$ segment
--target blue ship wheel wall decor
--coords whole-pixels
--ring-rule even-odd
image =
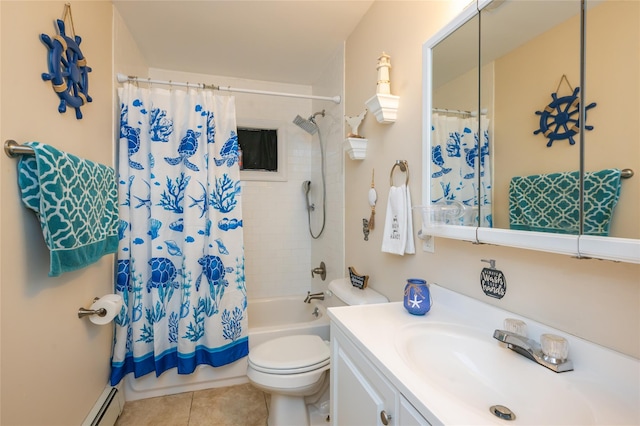
[[[580,88],[576,87],[571,95],[558,98],[557,91],[551,94],[553,101],[546,106],[543,111],[536,111],[536,115],[540,115],[540,128],[533,133],[536,134],[542,133],[549,140],[546,146],[551,147],[554,141],[559,140],[569,139],[570,145],[574,145],[576,141],[572,138],[579,132],[579,127],[580,99],[578,95]],[[595,107],[597,103],[592,103],[585,107],[585,118],[588,110]],[[593,130],[593,126],[584,125],[586,130]],[[566,76],[563,75],[561,81],[566,80]]]
[[[67,106],[75,108],[76,118],[81,120],[82,114],[79,107],[92,100],[88,93],[88,74],[92,70],[87,65],[87,61],[80,49],[81,37],[75,35],[73,39],[65,35],[65,23],[61,20],[56,20],[59,34],[52,37],[41,33],[40,38],[49,50],[48,55],[48,73],[42,73],[42,80],[51,81],[53,89],[60,99],[58,110],[61,114],[66,112]]]

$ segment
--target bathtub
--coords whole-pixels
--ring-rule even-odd
[[[309,304],[303,303],[305,295],[257,299],[249,300],[248,307],[249,331],[249,349],[261,343],[277,337],[299,334],[316,334],[325,340],[329,340],[329,320],[326,314],[326,308],[321,302],[314,300]],[[246,376],[247,362],[246,357],[231,364],[216,368],[205,365],[198,366],[193,374],[187,375],[178,375],[175,369],[170,370],[157,377],[152,373],[137,379],[133,378],[133,374],[128,374],[124,379],[125,400],[129,401],[217,387],[229,386],[249,382]]]

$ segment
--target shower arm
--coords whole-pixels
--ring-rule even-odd
[[[321,111],[319,111],[313,114],[309,117],[309,120],[315,123],[315,121],[314,121],[316,116],[321,115],[324,119],[325,115],[325,111],[324,109]]]

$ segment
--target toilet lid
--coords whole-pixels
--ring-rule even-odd
[[[317,369],[329,364],[330,352],[328,342],[323,341],[319,336],[313,335],[296,335],[277,338],[261,344],[250,350],[248,358],[249,364],[257,370],[277,374],[287,374],[300,373]]]

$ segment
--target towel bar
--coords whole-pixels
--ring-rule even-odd
[[[32,147],[19,145],[15,140],[6,140],[4,145],[4,149],[5,153],[8,157],[14,158],[18,155],[33,155],[34,153]]]
[[[390,175],[390,185],[393,186],[393,174],[395,170],[396,167],[399,167],[401,171],[406,173],[406,179],[405,184],[408,185],[409,177],[409,171],[408,162],[405,160],[396,160],[396,161],[391,170]]]
[[[627,168],[628,169],[622,169],[621,172],[621,178],[623,178],[625,179],[633,177],[634,173],[635,172],[631,169]]]
[[[5,153],[8,157],[13,158],[19,155],[33,155],[34,153],[33,149],[28,146],[20,145],[14,140],[6,140],[4,144],[4,149]],[[391,170],[390,177],[391,186],[393,186],[393,173],[396,167],[399,167],[402,172],[406,172],[406,184],[408,184],[409,176],[408,162],[405,160],[397,160]],[[634,176],[634,170],[627,168],[621,170],[621,178],[630,178]]]

